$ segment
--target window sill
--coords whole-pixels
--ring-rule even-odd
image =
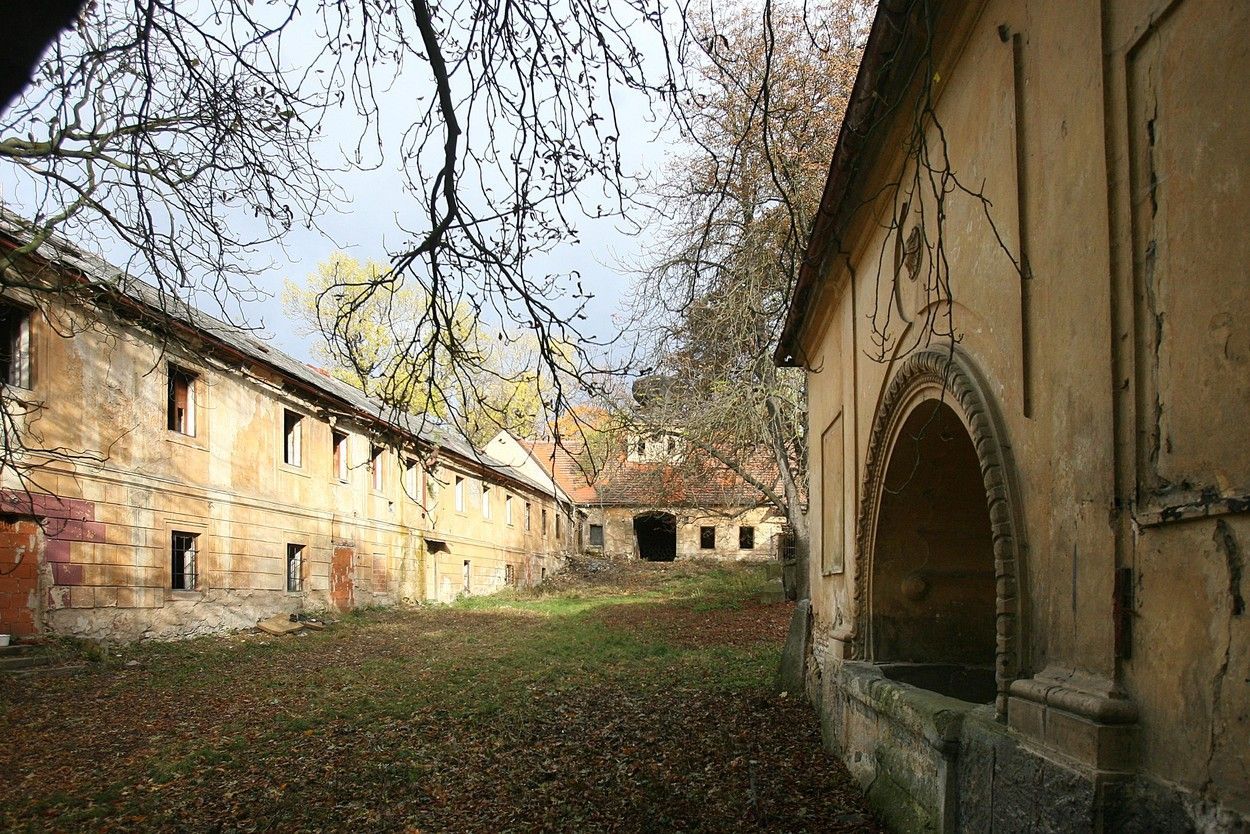
[[[203,600],[205,594],[200,590],[168,589],[168,599],[174,601],[189,601],[193,602]]]
[[[206,440],[193,435],[187,435],[168,429],[165,439],[168,443],[199,451],[208,451],[208,445]]]
[[[306,478],[310,477],[309,473],[305,471],[303,467],[285,463],[279,463],[278,466],[279,471]]]

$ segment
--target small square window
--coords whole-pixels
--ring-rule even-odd
[[[700,548],[706,550],[714,550],[716,547],[716,528],[713,526],[700,526]]]
[[[303,415],[296,412],[284,409],[283,413],[284,439],[283,463],[297,467],[302,466],[302,441]]]
[[[593,547],[602,547],[604,544],[604,532],[603,525],[597,524],[589,524],[589,544]]]
[[[174,590],[195,590],[197,586],[197,534],[178,531],[172,531],[171,538],[171,583],[170,587]]]
[[[754,540],[754,535],[755,531],[753,526],[739,526],[739,545],[740,549],[747,550],[754,549],[755,545]]]
[[[383,491],[385,485],[384,478],[384,447],[373,444],[370,451],[370,468],[372,475],[372,481],[373,489],[379,492]]]
[[[30,311],[24,307],[6,302],[0,302],[0,380],[4,385],[25,388],[30,388]]]
[[[332,443],[333,466],[335,475],[340,482],[346,483],[349,479],[348,454],[348,436],[344,433],[331,430]]]
[[[195,421],[195,384],[197,377],[194,373],[170,363],[167,370],[167,429],[188,436],[194,436],[196,432]]]
[[[298,592],[303,590],[303,557],[304,545],[287,543],[286,560],[286,591],[291,592]]]

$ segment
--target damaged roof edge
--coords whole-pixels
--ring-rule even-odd
[[[856,168],[855,163],[868,137],[877,126],[875,117],[887,101],[880,91],[900,64],[909,67],[916,54],[907,50],[914,49],[916,41],[905,39],[909,18],[919,0],[881,0],[870,33],[842,123],[819,206],[808,240],[799,275],[773,358],[778,367],[796,367],[806,364],[797,344],[799,331],[808,314],[829,248],[834,244],[846,211],[846,205]]]
[[[30,256],[48,264],[58,271],[75,273],[91,287],[101,289],[116,299],[141,308],[141,312],[156,323],[167,321],[190,331],[214,345],[215,351],[263,365],[305,391],[330,400],[363,421],[374,424],[421,445],[437,448],[492,472],[499,477],[519,483],[543,495],[552,495],[549,489],[523,473],[477,450],[467,439],[454,436],[440,428],[430,431],[425,418],[393,408],[261,341],[248,331],[218,319],[174,295],[160,290],[76,246],[57,234],[52,234]],[[24,221],[9,208],[0,204],[0,244],[16,247],[25,243]]]

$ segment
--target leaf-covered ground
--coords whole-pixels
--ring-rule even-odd
[[[98,671],[76,677],[0,681],[0,821],[8,830],[367,831],[878,831],[844,769],[821,749],[815,716],[806,706],[771,689],[792,606],[765,602],[769,585],[763,567],[680,565],[614,566],[559,578],[541,589],[467,600],[452,606],[353,614],[321,633],[283,639],[254,634],[112,649]]]

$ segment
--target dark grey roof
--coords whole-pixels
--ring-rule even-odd
[[[199,309],[186,300],[129,274],[99,257],[81,249],[54,232],[34,251],[37,257],[55,266],[67,267],[83,276],[95,287],[118,293],[159,316],[167,316],[227,345],[232,349],[344,404],[351,410],[419,443],[437,447],[493,471],[503,478],[519,482],[542,494],[552,494],[548,488],[517,469],[507,465],[478,450],[464,437],[449,427],[436,424],[427,418],[398,410],[344,382],[321,372],[265,342],[252,331],[230,324]],[[29,239],[28,227],[17,214],[0,204],[0,233],[20,244]]]

